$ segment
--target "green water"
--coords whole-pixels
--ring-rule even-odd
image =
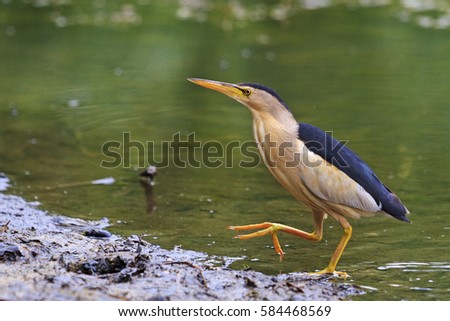
[[[358,298],[364,300],[448,300],[450,296],[450,185],[448,133],[450,129],[450,29],[446,26],[442,8],[425,10],[403,7],[394,1],[382,6],[366,7],[339,4],[313,10],[298,5],[288,8],[275,2],[242,4],[236,1],[203,6],[200,2],[182,6],[177,1],[153,2],[140,0],[126,4],[93,1],[61,4],[37,0],[34,5],[5,1],[0,6],[0,171],[6,173],[14,184],[8,192],[41,202],[41,207],[51,212],[92,219],[108,217],[112,223],[111,231],[125,235],[137,234],[166,248],[177,246],[208,253],[243,258],[232,264],[234,268],[250,267],[268,273],[311,271],[325,267],[341,235],[341,228],[332,220],[326,220],[323,242],[312,243],[287,235],[279,236],[287,256],[280,264],[269,237],[244,241],[235,240],[225,226],[254,223],[270,220],[309,230],[313,228],[310,211],[281,188],[262,165],[251,168],[239,167],[239,163],[250,159],[236,150],[212,159],[225,162],[220,166],[178,166],[174,159],[185,160],[190,156],[205,161],[204,149],[195,147],[193,143],[166,158],[163,147],[177,135],[184,141],[193,133],[202,146],[252,141],[250,113],[242,106],[219,94],[200,88],[186,81],[186,77],[201,77],[232,82],[260,82],[276,89],[300,120],[333,132],[336,138],[349,140],[348,146],[358,153],[399,196],[412,213],[410,225],[383,216],[352,222],[354,234],[338,266],[352,275],[350,282],[365,287],[368,293]],[[123,157],[121,166],[106,168],[100,165],[113,159],[102,153],[102,146],[109,141],[123,143],[124,132],[137,145],[124,154],[121,149],[111,149]],[[146,191],[137,177],[149,160],[160,165],[152,192]],[[92,185],[89,181],[113,176],[114,185]]]

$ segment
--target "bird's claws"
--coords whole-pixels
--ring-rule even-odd
[[[337,276],[337,277],[346,279],[350,277],[350,275],[348,273],[340,271],[335,271],[333,274],[333,276]]]
[[[228,226],[227,228],[231,230],[236,230],[240,231],[243,230],[262,229],[260,230],[249,234],[241,235],[237,235],[233,237],[236,239],[241,239],[243,240],[258,237],[264,236],[268,234],[272,235],[273,242],[275,251],[279,256],[281,262],[284,257],[284,253],[279,242],[277,234],[278,229],[276,224],[265,222],[267,223],[238,226]]]
[[[284,253],[282,249],[278,239],[277,234],[278,233],[274,232],[272,234],[273,244],[274,242],[274,248],[276,252],[279,256],[280,262],[282,261],[284,257]]]
[[[280,252],[276,252],[278,253],[280,262],[282,262],[284,258],[284,253],[280,248]]]
[[[332,277],[342,278],[346,279],[351,276],[347,273],[342,271],[329,270],[331,269],[326,268],[324,269],[319,271],[308,273],[309,275],[314,276],[324,276],[326,275]]]

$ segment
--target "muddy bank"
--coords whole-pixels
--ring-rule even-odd
[[[18,197],[0,193],[0,300],[330,300],[347,299],[364,292],[353,285],[325,277],[316,278],[303,274],[284,274],[272,276],[253,271],[236,271],[226,267],[233,259],[207,255],[207,254],[180,249],[166,250],[142,240],[137,235],[124,238],[113,235],[106,231],[107,221],[87,221],[48,214],[37,208],[37,204],[29,203]]]

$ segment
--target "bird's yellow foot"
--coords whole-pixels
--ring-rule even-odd
[[[324,269],[319,271],[308,273],[311,275],[329,275],[336,276],[340,278],[348,278],[349,276],[346,272],[340,271],[335,271],[335,270],[328,267]]]
[[[261,237],[270,234],[272,235],[272,239],[274,244],[274,248],[276,252],[279,256],[281,262],[284,257],[284,253],[281,247],[280,243],[278,239],[277,232],[285,227],[280,224],[266,222],[259,224],[254,224],[239,226],[229,226],[228,229],[239,231],[252,230],[257,229],[261,230],[248,234],[242,235],[236,235],[234,238],[242,239],[243,240],[252,238],[257,237]]]

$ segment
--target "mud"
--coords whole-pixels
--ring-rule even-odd
[[[232,258],[213,256],[203,253],[177,248],[166,250],[142,240],[138,236],[120,237],[107,232],[108,220],[88,221],[49,214],[39,209],[38,204],[27,202],[19,197],[0,193],[0,300],[333,300],[350,299],[365,292],[354,285],[328,277],[313,277],[306,274],[293,274],[267,275],[251,270],[233,270],[227,267],[233,260]],[[2,176],[4,184],[7,184],[6,177]]]

